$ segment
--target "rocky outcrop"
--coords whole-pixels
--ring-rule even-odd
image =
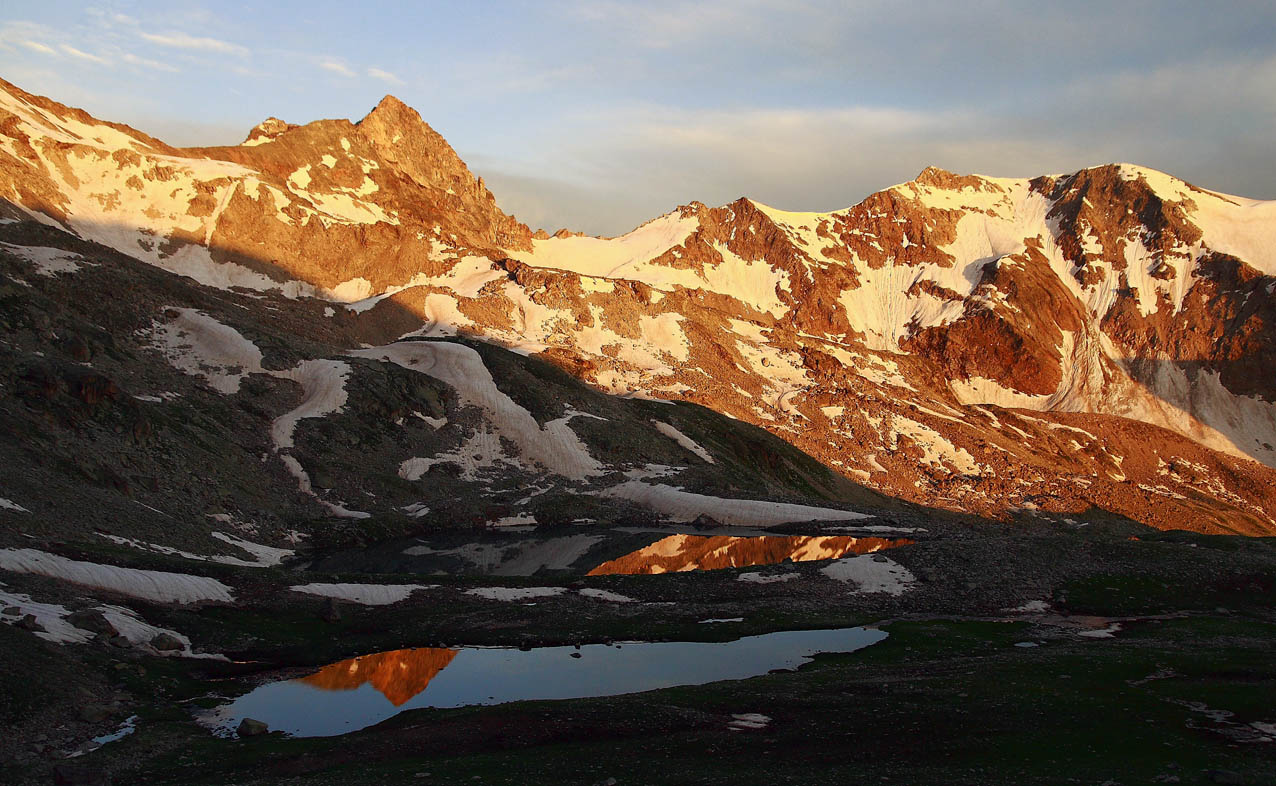
[[[389,96],[358,123],[331,119],[295,126],[271,117],[236,147],[177,150],[126,127],[111,125],[5,84],[0,92],[0,187],[19,212],[211,286],[275,290],[286,298],[327,300],[328,325],[354,343],[384,344],[405,334],[424,337],[467,335],[540,356],[609,393],[691,401],[767,429],[866,487],[924,505],[995,516],[1033,509],[1072,517],[1098,507],[1158,526],[1255,533],[1276,530],[1276,391],[1272,387],[1276,205],[1214,194],[1153,170],[1119,163],[1031,180],[960,175],[929,167],[915,179],[832,213],[791,213],[744,199],[716,208],[693,202],[614,239],[530,231],[501,209],[442,137],[405,104]],[[70,394],[86,406],[111,406],[119,396],[108,380],[77,379],[33,365],[20,384],[33,406]]]

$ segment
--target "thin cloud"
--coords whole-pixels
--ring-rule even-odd
[[[140,33],[141,38],[159,45],[180,49],[228,54],[239,56],[245,56],[250,52],[247,48],[230,42],[208,37],[196,37],[185,33],[173,31],[165,33]]]
[[[712,36],[716,37],[728,34],[754,34],[767,31],[760,14],[778,9],[789,15],[800,9],[800,3],[769,0],[646,0],[640,3],[630,3],[617,0],[586,0],[564,6],[570,19],[582,19],[599,26],[612,34],[630,39],[640,46],[653,49],[664,49]]]
[[[104,65],[111,65],[111,61],[103,57],[89,53],[66,44],[62,44],[60,48],[63,52],[76,58]]]
[[[384,70],[374,67],[369,67],[366,72],[368,76],[381,80],[394,85],[402,85],[406,83],[394,74]]]
[[[22,41],[21,44],[26,47],[34,51],[53,56],[58,56],[58,52],[51,47],[34,41]]]
[[[328,59],[319,63],[319,67],[337,74],[344,77],[351,78],[355,77],[356,73],[343,63],[335,60]]]
[[[539,170],[564,179],[555,182],[538,175],[514,175],[514,162],[491,159],[481,170],[503,204],[543,228],[563,226],[603,235],[619,235],[657,214],[694,200],[717,206],[745,195],[790,210],[834,210],[852,205],[874,191],[911,178],[928,165],[994,175],[1033,176],[1049,171],[1065,171],[1117,158],[1118,147],[1058,138],[1017,138],[1013,130],[998,130],[999,121],[966,111],[922,111],[883,106],[851,106],[832,108],[711,110],[640,104],[572,116],[566,135],[559,126],[539,147],[550,151],[541,158]],[[622,190],[603,184],[623,183]]]
[[[171,73],[178,73],[179,69],[170,64],[147,58],[141,57],[131,53],[126,53],[120,56],[120,60],[127,64],[142,68]]]

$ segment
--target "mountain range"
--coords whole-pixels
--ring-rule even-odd
[[[0,781],[19,783],[472,783],[902,782],[954,784],[1096,782],[1268,783],[1271,769],[1276,509],[1276,298],[1276,203],[1218,194],[1149,168],[1120,163],[1027,178],[956,174],[935,168],[834,212],[788,212],[745,197],[718,207],[690,201],[616,238],[534,230],[515,219],[418,112],[388,96],[359,122],[264,120],[238,146],[181,148],[0,81],[0,635]],[[645,641],[675,655],[668,680],[614,683],[647,673]],[[464,707],[427,695],[465,683]],[[576,683],[564,694],[535,690],[558,679]],[[761,642],[788,652],[772,662]]]
[[[603,456],[606,430],[585,425],[601,413],[544,397],[531,422],[493,424],[500,406],[472,389],[459,398],[485,412],[432,458],[403,454],[357,467],[329,468],[341,443],[342,417],[370,417],[362,368],[448,363],[450,370],[402,384],[438,388],[433,414],[407,401],[373,403],[383,419],[446,441],[445,387],[486,375],[506,385],[488,356],[499,348],[555,367],[607,399],[690,402],[778,437],[840,476],[815,496],[907,504],[993,519],[1032,515],[1074,518],[1098,509],[1160,528],[1253,534],[1276,532],[1276,415],[1271,374],[1276,263],[1276,204],[1210,192],[1155,170],[1122,163],[1027,179],[959,175],[934,168],[848,208],[826,213],[790,213],[744,198],[720,207],[685,204],[615,239],[533,231],[507,214],[443,138],[402,102],[388,95],[362,121],[262,122],[238,146],[181,149],[2,82],[0,94],[0,186],[7,297],[49,317],[35,296],[78,287],[115,310],[117,323],[48,326],[81,377],[103,356],[122,352],[202,382],[207,398],[291,396],[279,384],[301,383],[301,407],[262,405],[271,439],[239,442],[270,480],[237,478],[257,498],[286,494],[315,514],[377,514],[431,502],[397,492],[359,500],[361,487],[409,484],[445,462],[460,479],[477,481],[508,470],[574,482],[645,462],[648,456]],[[164,470],[147,468],[141,490],[111,456],[100,467],[34,466],[7,492],[48,505],[72,475],[100,475],[142,499]],[[684,410],[646,404],[632,419],[660,429],[666,462],[714,473],[713,435],[688,432],[649,413]],[[176,402],[178,391],[144,386],[132,366],[101,395],[139,422]],[[28,355],[13,358],[10,392],[74,385]],[[732,496],[768,499],[776,487],[730,481]],[[241,495],[220,505],[241,518],[261,517]],[[511,502],[504,519],[537,515]],[[44,353],[38,315],[30,353]],[[418,338],[470,342],[428,349]]]

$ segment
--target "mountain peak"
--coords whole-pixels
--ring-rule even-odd
[[[945,190],[960,190],[967,187],[974,187],[977,191],[982,189],[985,179],[977,175],[962,175],[934,166],[929,166],[920,172],[913,182],[922,185]]]
[[[251,130],[241,146],[253,146],[273,141],[291,129],[296,128],[295,124],[290,124],[276,117],[272,116],[257,125]]]
[[[423,121],[419,113],[410,106],[392,94],[386,94],[377,104],[358,124],[362,125],[375,117],[385,122],[419,123]]]

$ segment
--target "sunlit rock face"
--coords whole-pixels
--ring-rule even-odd
[[[305,684],[324,690],[353,690],[366,683],[370,684],[396,706],[400,706],[425,690],[432,679],[451,663],[459,650],[436,648],[416,648],[382,652],[340,661],[325,667],[315,674],[299,679]]]
[[[859,538],[847,536],[771,536],[749,537],[714,536],[710,537],[680,534],[666,537],[649,546],[594,568],[588,575],[626,574],[653,574],[699,570],[706,570],[831,559],[839,558],[851,554],[864,554],[914,543],[910,539]]]
[[[54,226],[216,288],[244,287],[330,301],[328,326],[348,330],[351,343],[384,344],[405,335],[468,335],[533,354],[610,393],[691,401],[767,430],[872,490],[927,506],[998,518],[1026,510],[1080,517],[1097,507],[1155,527],[1250,534],[1276,534],[1276,388],[1268,371],[1276,353],[1276,204],[1208,192],[1164,173],[1124,163],[1029,179],[959,175],[932,168],[840,211],[791,213],[745,199],[716,207],[691,202],[616,238],[536,234],[507,214],[440,135],[404,104],[389,97],[358,122],[327,120],[301,125],[267,119],[238,146],[182,150],[0,81],[0,212]],[[712,446],[691,442],[684,463],[711,462]]]

